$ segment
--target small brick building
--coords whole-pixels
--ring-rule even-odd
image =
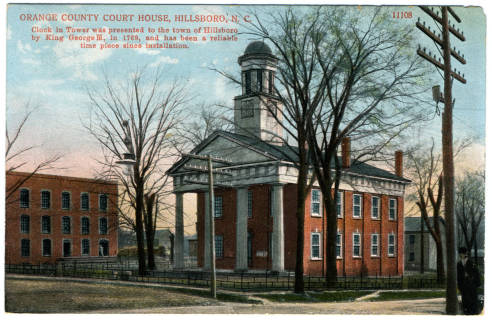
[[[117,206],[117,183],[108,181],[43,174],[35,174],[29,178],[30,173],[8,172],[6,176],[6,190],[15,185],[20,184],[16,190],[6,201],[6,231],[5,260],[6,264],[24,264],[55,263],[57,259],[64,257],[81,257],[116,256],[118,247],[117,238],[118,221]]]
[[[291,271],[295,269],[297,221],[295,211],[296,206],[297,170],[291,161],[295,156],[294,147],[285,145],[279,137],[283,136],[282,128],[271,115],[272,108],[281,119],[282,102],[274,94],[273,89],[277,60],[267,45],[260,41],[250,43],[238,61],[242,70],[242,94],[234,98],[235,108],[234,118],[235,132],[216,131],[199,144],[191,153],[227,159],[227,175],[215,173],[214,213],[216,265],[218,269]],[[350,141],[347,137],[342,144],[341,160],[343,167],[337,204],[338,215],[337,260],[338,275],[401,275],[403,271],[403,198],[406,185],[410,182],[402,176],[402,152],[396,151],[395,156],[395,174],[364,163],[350,160]],[[177,268],[183,268],[183,193],[192,192],[197,193],[197,215],[198,265],[206,269],[210,268],[209,239],[210,229],[209,218],[207,172],[201,172],[194,167],[205,165],[202,160],[183,157],[167,171],[173,177],[174,189],[176,196],[176,226],[175,263]],[[322,275],[326,269],[324,254],[326,243],[325,230],[326,218],[318,185],[316,181],[306,200],[305,207],[304,270],[306,274]]]

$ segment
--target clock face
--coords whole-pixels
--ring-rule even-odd
[[[242,101],[241,106],[241,118],[247,118],[252,117],[254,116],[253,101],[251,100],[245,100],[247,101]]]

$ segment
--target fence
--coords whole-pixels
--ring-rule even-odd
[[[128,269],[123,265],[119,268],[109,268],[111,264],[105,265],[75,264],[69,265],[60,264],[56,265],[5,265],[6,273],[25,274],[37,274],[41,275],[114,280],[124,280],[138,282],[170,284],[197,287],[210,287],[210,273],[202,271],[150,271],[144,276],[137,275],[137,269]],[[221,273],[217,273],[216,282],[217,288],[243,291],[284,290],[290,290],[294,288],[294,273],[279,274],[266,271],[262,273]],[[401,277],[338,277],[337,282],[332,288],[342,290],[364,290],[418,288],[439,288],[443,286],[434,278],[410,278]],[[304,276],[305,290],[323,290],[327,288],[326,278],[317,276]]]

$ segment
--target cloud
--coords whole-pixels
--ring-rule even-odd
[[[30,44],[29,43],[25,44],[20,40],[18,40],[17,43],[17,48],[22,54],[26,54],[33,50]]]
[[[179,59],[175,58],[171,58],[170,56],[159,56],[154,62],[149,65],[151,67],[155,67],[161,64],[177,64],[179,63]]]
[[[21,61],[21,63],[25,64],[34,65],[42,65],[40,64],[42,63],[37,60],[35,60],[31,58],[22,58]]]
[[[7,40],[11,40],[12,36],[12,33],[10,25],[8,25],[7,28]]]

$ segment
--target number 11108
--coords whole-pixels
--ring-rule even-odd
[[[412,11],[402,12],[397,11],[392,13],[393,15],[393,19],[407,19],[412,18]]]

